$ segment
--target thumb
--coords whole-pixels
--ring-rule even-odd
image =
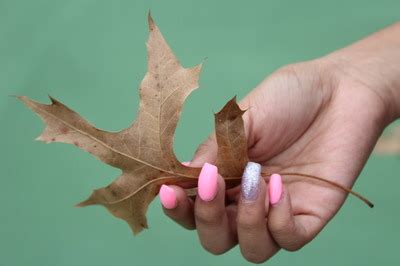
[[[192,167],[202,167],[204,163],[216,164],[215,163],[217,159],[218,147],[216,139],[215,131],[201,144],[200,144],[196,151],[192,160],[189,165]],[[250,131],[250,124],[252,112],[247,111],[243,116],[244,130],[247,137],[247,146],[251,146],[254,139]],[[249,109],[250,105],[249,101],[250,97],[247,97],[238,103],[240,108],[243,110]]]
[[[199,145],[196,151],[190,164],[191,167],[202,167],[204,163],[206,163],[215,164],[217,157],[218,148],[216,140],[215,133],[213,133],[202,143]]]

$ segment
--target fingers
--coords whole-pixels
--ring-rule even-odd
[[[237,230],[240,248],[242,255],[249,261],[255,263],[262,263],[275,254],[279,249],[268,231],[265,219],[268,206],[268,197],[266,197],[266,187],[265,183],[261,177],[261,166],[255,163],[249,162],[243,175],[241,189],[241,197],[238,204],[237,223]]]
[[[268,217],[268,227],[275,241],[283,248],[290,251],[294,251],[299,249],[312,239],[313,235],[309,232],[310,228],[316,228],[315,220],[313,220],[310,216],[302,215],[293,215],[289,192],[284,188],[280,174],[274,174],[270,177],[269,186],[269,194],[271,206],[270,207]]]
[[[225,207],[225,184],[223,178],[218,174],[216,166],[206,163],[205,162],[200,174],[198,184],[198,195],[195,204],[195,220],[199,238],[202,245],[206,250],[214,254],[221,254],[232,248],[237,242],[235,234],[233,234]]]
[[[188,197],[183,189],[177,186],[172,186],[162,185],[159,195],[160,195],[160,200],[162,204],[164,213],[173,220],[185,228],[191,230],[196,228],[195,223],[193,211],[193,201]]]

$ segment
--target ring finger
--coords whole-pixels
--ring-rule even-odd
[[[279,249],[278,245],[275,242],[268,231],[266,221],[269,203],[267,192],[266,185],[261,176],[261,167],[258,163],[249,162],[247,165],[242,178],[241,191],[241,196],[238,205],[237,228],[239,244],[242,255],[249,261],[255,263],[260,263],[265,261],[276,253]]]

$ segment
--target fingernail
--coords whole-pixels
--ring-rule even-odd
[[[162,185],[159,193],[160,197],[160,200],[163,206],[167,209],[174,209],[177,205],[177,200],[175,192],[172,188],[166,185]]]
[[[259,192],[259,186],[261,174],[261,165],[257,163],[252,162],[248,162],[246,166],[242,177],[241,188],[241,194],[244,200],[249,201],[253,201],[257,199]]]
[[[216,195],[217,191],[217,180],[218,170],[216,166],[208,163],[205,163],[203,166],[199,176],[198,185],[198,191],[200,198],[204,201],[210,201],[214,199]]]
[[[181,164],[185,166],[189,166],[191,162],[189,161],[185,162],[181,162]]]
[[[269,181],[269,192],[270,202],[272,205],[278,203],[281,197],[282,193],[282,180],[281,175],[277,174],[272,174]]]

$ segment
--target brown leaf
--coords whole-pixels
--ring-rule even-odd
[[[183,68],[169,47],[149,14],[149,23],[150,35],[147,43],[148,55],[148,70],[140,86],[140,103],[139,112],[136,120],[130,127],[119,132],[108,132],[95,128],[78,114],[53,98],[50,105],[38,103],[24,96],[18,98],[40,116],[46,125],[45,130],[37,139],[47,143],[56,142],[62,142],[72,144],[92,154],[105,163],[122,170],[122,175],[106,187],[95,190],[87,200],[82,202],[77,206],[85,206],[97,204],[103,205],[115,216],[124,220],[128,223],[135,234],[147,227],[146,213],[148,206],[157,194],[161,184],[177,184],[190,181],[196,182],[200,169],[186,167],[178,161],[173,151],[173,137],[186,97],[197,88],[201,65],[190,68]],[[222,146],[218,156],[218,164],[225,175],[240,178],[247,156],[247,151],[243,146],[246,142],[243,128],[242,113],[235,101],[231,100],[216,116],[216,125],[218,144]],[[229,171],[227,165],[234,163],[233,170]]]
[[[236,177],[241,176],[248,161],[247,150],[247,141],[244,130],[244,126],[242,116],[245,111],[240,109],[236,102],[236,97],[233,97],[221,110],[221,111],[215,114],[215,129],[218,148],[217,164],[219,173],[225,177]]]

